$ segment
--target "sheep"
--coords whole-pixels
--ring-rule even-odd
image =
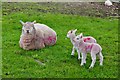
[[[110,0],[106,0],[105,3],[106,6],[112,6],[112,2]]]
[[[29,22],[24,23],[24,22],[20,20],[21,24],[23,25],[22,30],[22,31],[19,42],[20,47],[26,50],[36,49],[40,49],[45,47],[46,46],[50,46],[55,44],[57,40],[57,35],[55,31],[47,26],[48,25],[37,23],[35,22],[37,21]]]
[[[103,64],[103,60],[102,49],[100,45],[96,43],[88,43],[84,42],[83,38],[83,34],[81,32],[81,34],[75,37],[73,41],[75,42],[75,46],[77,46],[78,52],[81,52],[82,53],[82,57],[81,64],[79,65],[84,66],[82,65],[86,64],[86,54],[89,53],[91,54],[92,61],[90,67],[88,68],[93,68],[96,61],[96,57],[97,53],[100,59],[100,66],[104,65]]]
[[[73,41],[76,36],[75,34],[77,30],[77,29],[73,30],[69,30],[67,34],[67,37],[70,38],[71,42],[73,45],[72,51],[71,54],[73,57],[75,50],[75,49],[78,50],[76,46],[75,47],[75,42]],[[84,41],[84,42],[95,43],[96,43],[96,39],[90,36],[86,36],[88,37],[83,37]],[[78,61],[80,58],[80,53],[77,51],[78,53]]]

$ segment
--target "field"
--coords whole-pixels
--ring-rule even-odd
[[[78,14],[71,14],[67,11],[69,13],[63,13],[59,12],[63,9],[57,9],[57,5],[62,8],[61,4],[52,5],[36,3],[2,3],[2,34],[2,77],[5,78],[117,78],[118,76],[118,23],[118,19],[116,18],[112,18],[101,16],[105,18],[90,16],[82,16]],[[22,26],[19,21],[19,20],[23,20],[24,22],[28,21],[32,21],[36,20],[37,22],[45,24],[49,26],[54,29],[57,33],[57,37],[58,39],[56,45],[52,46],[47,46],[46,48],[39,50],[32,50],[28,51],[24,50],[19,47],[19,40],[21,33]],[[77,52],[76,52],[74,57],[71,57],[71,55],[72,45],[70,41],[66,36],[67,32],[71,29],[78,29],[77,34],[81,33],[81,32],[86,36],[93,36],[102,47],[103,48],[104,64],[103,66],[99,66],[99,61],[98,57],[94,68],[92,69],[88,69],[88,68],[91,63],[91,58],[89,53],[87,56],[87,61],[86,65],[82,67],[80,66],[80,62],[77,58]],[[65,9],[62,10],[65,12]],[[58,10],[60,11],[55,11]]]

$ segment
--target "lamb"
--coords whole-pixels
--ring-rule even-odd
[[[77,29],[73,30],[69,30],[67,34],[67,37],[70,38],[71,42],[73,45],[72,51],[71,55],[73,56],[75,51],[75,49],[78,50],[76,46],[75,47],[75,42],[73,41],[76,36],[75,34],[77,30]],[[90,36],[86,36],[88,37],[83,37],[84,41],[84,42],[95,43],[96,43],[96,39]],[[80,58],[80,53],[77,51],[78,53],[78,61]]]
[[[57,40],[57,35],[55,31],[47,26],[47,25],[42,24],[38,23],[36,23],[36,21],[31,22],[27,22],[25,23],[22,21],[20,21],[23,26],[22,29],[22,31],[19,42],[21,48],[26,49],[24,50],[39,49],[44,48],[46,46],[50,46],[55,44]]]
[[[93,68],[96,61],[96,57],[97,53],[100,59],[100,63],[101,67],[103,64],[103,60],[102,49],[100,45],[96,43],[88,43],[84,42],[83,38],[83,34],[81,32],[81,34],[77,36],[74,38],[75,46],[77,46],[78,52],[81,52],[82,54],[81,66],[83,66],[86,62],[86,54],[89,53],[91,54],[92,62],[89,68]]]

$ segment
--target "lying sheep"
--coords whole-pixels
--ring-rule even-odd
[[[78,52],[81,52],[82,54],[81,66],[85,65],[83,64],[86,63],[86,54],[89,53],[91,54],[92,62],[89,68],[93,68],[96,61],[96,57],[97,53],[100,59],[100,65],[103,65],[103,56],[101,50],[102,52],[102,49],[100,45],[96,43],[88,43],[84,42],[83,38],[83,34],[81,32],[81,34],[75,37],[73,41],[75,42],[75,46],[77,46]]]
[[[19,43],[21,48],[26,49],[24,50],[39,49],[44,48],[46,45],[51,46],[49,45],[54,45],[56,43],[57,39],[56,32],[52,29],[50,28],[46,25],[38,23],[35,22],[37,21],[32,22],[28,22],[24,23],[23,21],[20,21],[23,26],[22,29],[22,34],[21,34]]]
[[[112,2],[110,0],[106,0],[105,3],[106,6],[112,6]]]
[[[77,49],[73,40],[76,36],[75,34],[77,30],[77,29],[74,30],[69,30],[67,34],[67,37],[70,38],[71,42],[73,45],[72,51],[71,55],[73,56],[76,48],[76,51]],[[90,36],[86,36],[88,37],[83,37],[84,41],[84,42],[95,43],[96,43],[96,39]],[[80,59],[80,53],[77,51],[78,53],[78,59]]]

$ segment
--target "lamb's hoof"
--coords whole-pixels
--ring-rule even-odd
[[[79,61],[81,58],[78,58]]]
[[[85,65],[87,63],[82,63]]]
[[[71,58],[76,57],[73,55],[71,55]]]
[[[80,66],[84,66],[84,64],[80,64]]]
[[[89,69],[92,69],[93,67],[94,66],[90,66]]]
[[[100,66],[103,66],[102,62],[101,64],[100,62]]]

